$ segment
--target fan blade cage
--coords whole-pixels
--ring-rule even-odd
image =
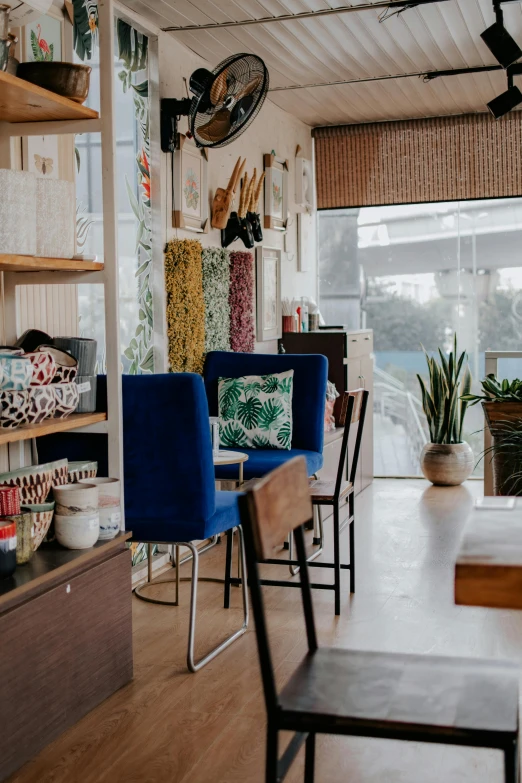
[[[265,100],[269,85],[269,73],[264,63],[257,55],[247,54],[238,54],[225,59],[213,72],[213,80],[208,86],[204,96],[194,101],[189,115],[189,125],[192,136],[199,147],[221,147],[227,145],[248,128],[258,114]]]

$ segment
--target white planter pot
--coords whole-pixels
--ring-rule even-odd
[[[435,485],[446,486],[454,486],[462,484],[473,473],[474,463],[474,456],[470,445],[464,442],[457,444],[438,444],[428,443],[423,448],[420,461],[423,475]]]
[[[54,519],[55,533],[57,541],[66,548],[74,550],[91,548],[97,541],[99,537],[99,517],[97,513],[93,515],[79,516],[63,516],[55,514]]]

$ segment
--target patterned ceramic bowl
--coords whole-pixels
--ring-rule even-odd
[[[57,367],[56,373],[53,379],[53,383],[71,383],[76,377],[78,369],[78,362],[76,358],[66,351],[61,350],[52,345],[43,345],[38,348],[38,352],[47,352],[51,354]]]
[[[4,354],[21,356],[25,353],[22,348],[11,346],[0,346],[0,355],[4,355]]]
[[[56,374],[57,370],[56,362],[52,354],[48,351],[35,351],[24,355],[30,360],[33,367],[31,386],[37,386],[46,385],[52,382]]]
[[[21,348],[26,352],[34,352],[38,347],[44,343],[48,343],[52,342],[52,338],[46,333],[37,329],[27,329],[16,342],[16,347]]]
[[[68,467],[69,465],[67,457],[63,459],[59,460],[48,464],[51,466],[53,473],[52,486],[54,487],[63,486],[68,483]]]
[[[0,391],[0,427],[4,429],[13,429],[28,423],[29,399],[29,390],[23,391]]]
[[[54,473],[53,463],[29,466],[7,473],[0,475],[0,483],[9,486],[17,486],[20,491],[20,498],[22,505],[27,505],[45,502],[52,485]]]
[[[22,391],[28,389],[31,382],[33,373],[33,367],[29,359],[24,356],[19,356],[15,354],[0,354],[0,390],[5,391]]]
[[[78,482],[82,479],[96,478],[99,464],[95,461],[87,461],[83,462],[79,461],[69,462],[68,467],[68,483],[74,483]]]
[[[48,386],[35,386],[28,389],[29,399],[29,408],[27,416],[29,425],[39,423],[53,416],[56,404],[56,400],[53,387]]]
[[[32,541],[33,551],[36,551],[47,535],[53,519],[55,504],[54,502],[28,505],[27,508],[31,511],[32,521]]]
[[[68,416],[77,408],[79,400],[79,392],[77,384],[74,382],[66,383],[53,384],[53,388],[55,395],[56,405],[54,413],[54,418],[64,418]]]

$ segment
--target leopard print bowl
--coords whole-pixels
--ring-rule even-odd
[[[54,413],[54,418],[64,418],[68,416],[77,408],[79,400],[79,392],[77,384],[74,382],[69,383],[52,384],[55,396],[56,405]]]
[[[39,423],[53,416],[56,406],[56,399],[53,386],[33,386],[28,391],[29,397],[28,424],[34,424]]]
[[[5,429],[13,429],[23,425],[28,424],[29,400],[29,390],[22,391],[0,391],[0,428]]]
[[[45,464],[28,466],[0,475],[0,483],[10,486],[14,486],[18,487],[20,494],[20,500],[23,505],[40,504],[45,502],[52,486],[54,474],[54,463],[47,463]]]

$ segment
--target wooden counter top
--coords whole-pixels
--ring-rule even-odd
[[[110,556],[111,550],[115,553],[123,548],[125,542],[132,536],[131,532],[124,531],[110,541],[98,541],[93,548],[82,550],[69,550],[62,547],[56,542],[49,544],[42,544],[34,554],[30,562],[17,567],[15,573],[11,578],[0,580],[0,613],[12,608],[48,589],[68,579],[73,572],[77,574],[90,568]]]
[[[466,525],[455,569],[455,603],[465,605],[515,609],[522,609],[522,500],[517,500],[512,510],[473,509]]]

